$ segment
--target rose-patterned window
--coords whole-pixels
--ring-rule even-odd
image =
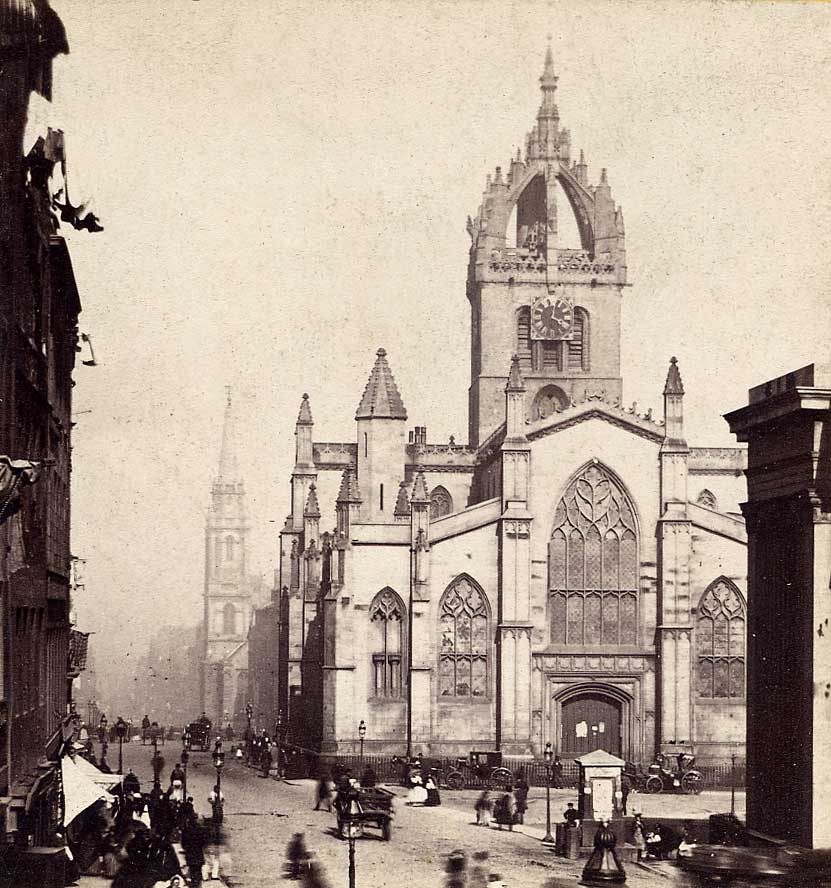
[[[633,508],[626,494],[608,471],[596,464],[590,464],[569,485],[555,512],[554,527],[549,545],[549,609],[551,642],[556,644],[620,646],[638,644],[638,590],[639,570],[637,524]]]
[[[697,684],[699,697],[712,699],[745,698],[745,641],[746,619],[745,607],[738,589],[727,578],[721,577],[712,583],[705,591],[698,606],[696,626]]]
[[[470,577],[462,575],[454,580],[445,592],[440,605],[439,695],[443,697],[472,698],[485,698],[488,693],[489,608],[484,593]]]
[[[402,693],[402,655],[404,635],[403,625],[405,612],[403,603],[398,595],[391,589],[385,588],[375,596],[370,609],[370,625],[372,633],[372,670],[373,694],[377,697],[400,697]]]
[[[430,493],[430,519],[434,520],[443,516],[449,514],[453,511],[453,503],[452,498],[448,491],[443,486],[439,485]]]

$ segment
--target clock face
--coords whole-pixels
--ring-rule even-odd
[[[533,303],[531,311],[531,335],[532,339],[549,340],[558,340],[571,339],[573,331],[573,306],[570,300],[564,296],[548,295],[538,299]]]

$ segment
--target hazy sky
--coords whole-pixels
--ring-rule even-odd
[[[427,424],[431,440],[465,439],[469,344],[465,280],[468,244],[464,220],[477,212],[486,174],[507,161],[535,120],[546,34],[552,34],[562,125],[571,129],[574,152],[584,147],[592,183],[604,165],[625,217],[630,282],[624,302],[623,365],[626,399],[659,411],[668,357],[678,355],[686,389],[687,437],[695,444],[732,444],[720,414],[744,403],[748,386],[828,355],[831,167],[826,136],[831,118],[831,8],[828,4],[653,2],[273,2],[262,0],[54,0],[68,33],[72,54],[56,61],[52,121],[65,129],[72,199],[92,196],[106,231],[96,235],[67,232],[84,308],[80,328],[92,336],[99,367],[76,369],[72,550],[87,561],[76,607],[81,627],[94,630],[98,658],[126,668],[155,625],[198,621],[203,581],[204,519],[218,456],[224,385],[232,384],[240,414],[241,462],[249,494],[253,567],[271,573],[278,531],[286,514],[297,410],[303,390],[310,393],[318,440],[353,440],[354,413],[378,346],[385,346],[413,425]]]

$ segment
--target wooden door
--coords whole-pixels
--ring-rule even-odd
[[[600,749],[617,756],[621,756],[621,707],[619,703],[605,696],[592,694],[584,694],[569,700],[562,705],[561,727],[561,753],[570,756],[579,756],[595,750]]]

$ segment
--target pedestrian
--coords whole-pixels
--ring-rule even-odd
[[[563,765],[559,756],[555,755],[552,768],[553,774],[553,786],[555,789],[562,787],[563,769]]]
[[[320,862],[311,856],[302,872],[302,888],[331,888],[329,881],[326,877],[325,872]]]
[[[427,795],[425,800],[424,805],[428,807],[435,807],[441,805],[440,795],[437,783],[432,773],[427,776],[424,786]]]
[[[260,757],[260,767],[261,771],[260,776],[265,778],[269,777],[273,762],[272,754],[270,749],[267,745],[263,750]]]
[[[174,767],[171,772],[170,777],[170,784],[173,785],[174,781],[184,782],[185,776],[183,766],[181,762],[178,762]]]
[[[133,795],[141,792],[139,780],[130,767],[127,774],[123,780],[123,784],[124,791],[127,796]]]
[[[476,825],[489,827],[493,803],[491,799],[489,790],[485,789],[476,801],[474,808],[476,816]]]
[[[181,828],[181,845],[184,854],[191,886],[201,886],[203,877],[202,868],[205,862],[204,853],[204,837],[195,814],[190,810]]]
[[[161,775],[165,765],[165,760],[157,748],[154,752],[151,762],[155,781],[161,782]]]
[[[142,745],[145,745],[146,741],[148,738],[148,730],[151,723],[148,715],[146,713],[143,718],[141,723],[142,737]]]
[[[625,771],[621,778],[621,791],[622,811],[624,816],[627,816],[627,809],[628,799],[633,787],[631,779]]]
[[[462,850],[457,850],[450,853],[447,859],[446,868],[447,878],[445,884],[446,888],[466,888],[467,878],[467,854]]]
[[[568,827],[572,828],[579,826],[579,812],[574,807],[573,803],[569,802],[566,809],[563,813],[563,817]]]
[[[301,874],[301,870],[310,856],[305,844],[304,834],[299,832],[294,834],[287,848],[286,856],[287,864],[287,877],[291,879],[299,879]]]
[[[407,798],[406,804],[412,806],[421,806],[427,801],[427,792],[424,786],[420,772],[413,771],[410,776],[410,787]]]
[[[315,811],[321,810],[321,805],[330,813],[332,809],[332,796],[331,781],[329,775],[323,772],[317,784]]]
[[[638,861],[642,860],[645,855],[647,846],[646,841],[645,828],[639,812],[635,812],[633,826],[633,843],[637,850],[637,857]]]
[[[374,787],[377,782],[377,778],[373,768],[368,764],[364,769],[360,779],[360,783],[361,787],[368,788]]]
[[[520,825],[524,824],[524,815],[527,810],[527,798],[529,790],[529,786],[525,777],[524,769],[520,769],[514,792],[516,807],[516,818],[515,822]]]
[[[494,818],[500,830],[506,825],[511,832],[515,821],[516,811],[516,800],[514,794],[512,785],[508,785],[504,793],[499,799],[494,809]]]

